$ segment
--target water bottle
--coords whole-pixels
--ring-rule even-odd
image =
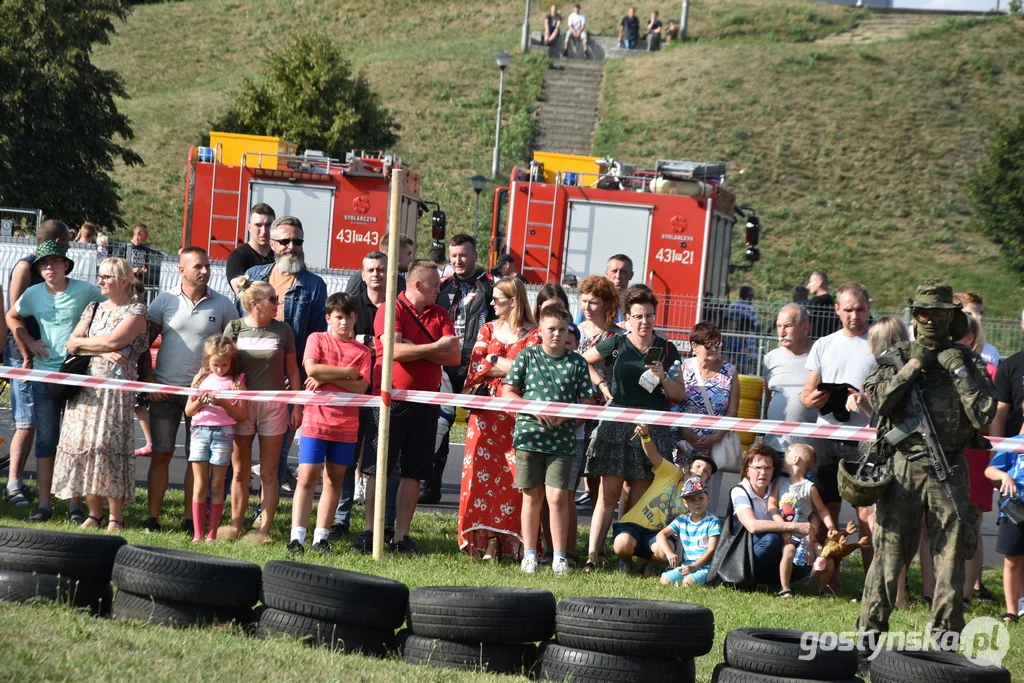
[[[681,372],[681,362],[678,360],[673,363],[673,365],[668,369],[667,376],[671,379],[678,380]]]
[[[124,364],[118,362],[113,369],[113,373],[116,378],[122,378],[124,371]],[[122,355],[126,357],[130,356],[131,350],[131,345],[128,345],[121,350]]]
[[[799,542],[794,559],[794,566],[806,566],[808,563],[808,540],[806,538]]]

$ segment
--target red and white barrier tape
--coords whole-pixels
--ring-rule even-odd
[[[392,400],[438,405],[580,419],[652,424],[676,428],[686,427],[749,432],[834,440],[869,441],[875,438],[875,428],[743,418],[722,417],[639,409],[499,398],[484,396],[423,391],[395,390],[391,393]],[[159,384],[18,368],[0,367],[0,377],[14,379],[138,392],[190,395],[199,393],[197,389]],[[218,397],[267,402],[278,402],[307,405],[380,407],[383,397],[340,393],[327,393],[304,391],[247,391],[216,392]],[[995,450],[1024,452],[1024,440],[989,437]]]

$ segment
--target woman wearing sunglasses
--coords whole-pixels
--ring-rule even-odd
[[[254,391],[275,391],[302,388],[296,357],[296,345],[291,326],[276,319],[280,302],[274,287],[266,282],[254,282],[244,275],[230,283],[238,294],[245,316],[229,324],[223,335],[237,345],[237,370],[244,375],[247,388]],[[246,537],[257,543],[271,543],[270,533],[279,500],[278,455],[290,421],[296,429],[302,422],[302,406],[296,405],[290,415],[285,403],[250,401],[248,419],[236,426],[232,465],[234,473],[231,496],[231,526],[224,529],[219,538],[236,538],[241,535],[248,505],[248,486],[251,473],[253,440],[258,436],[261,457],[262,513],[259,529],[251,531]]]

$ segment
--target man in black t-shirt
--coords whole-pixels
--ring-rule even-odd
[[[998,403],[996,415],[991,424],[989,431],[990,435],[1000,437],[1010,437],[1018,435],[1024,422],[1024,415],[1021,410],[1024,405],[1024,350],[1003,359],[999,364],[995,379],[995,383]]]
[[[618,40],[618,47],[628,49],[635,49],[639,38],[639,20],[636,16],[635,8],[630,7],[626,15],[621,19]]]
[[[147,287],[160,287],[160,264],[164,255],[161,251],[154,249],[147,244],[149,235],[148,225],[139,224],[133,227],[132,238],[125,248],[125,257],[137,278]]]
[[[226,275],[229,283],[235,278],[246,273],[250,267],[272,264],[274,260],[274,255],[270,243],[270,234],[271,226],[276,217],[275,211],[268,204],[258,203],[251,208],[247,229],[249,236],[249,240],[235,249],[228,257],[226,265]]]
[[[544,29],[542,41],[545,46],[556,44],[559,37],[562,18],[558,12],[555,4],[550,7],[549,13],[545,15],[544,22]]]
[[[827,274],[821,271],[814,271],[809,277],[807,287],[808,291],[811,296],[807,303],[808,311],[811,317],[811,337],[815,339],[827,336],[840,329],[841,323],[835,311],[835,301],[829,291],[829,280]]]

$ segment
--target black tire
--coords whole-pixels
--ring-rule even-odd
[[[666,643],[671,643],[671,649],[677,659],[689,659],[707,654],[713,648],[714,634],[714,616],[711,610],[701,605],[667,601],[602,598],[572,598],[560,601],[557,606],[556,629],[559,644],[567,647],[617,655],[644,657],[665,657]]]
[[[0,569],[68,576],[83,579],[109,581],[117,552],[127,543],[122,536],[110,535],[71,533],[28,528],[0,527]]]
[[[394,631],[404,623],[410,590],[404,584],[385,578],[316,565],[271,560],[265,565],[263,571],[261,601],[269,607],[337,624],[351,624]]]
[[[385,629],[366,628],[350,624],[341,624],[324,621],[271,608],[260,608],[258,636],[264,638],[282,634],[296,638],[308,645],[327,647],[335,651],[348,652],[361,652],[368,655],[385,656],[395,648],[395,636],[393,631]]]
[[[683,660],[620,656],[571,648],[550,642],[543,644],[538,655],[537,676],[538,680],[569,681],[576,683],[692,683],[696,680],[695,666],[692,659]],[[676,645],[665,643],[664,648]]]
[[[0,601],[22,603],[35,598],[40,598],[77,607],[87,608],[93,615],[104,616],[110,612],[113,595],[111,582],[88,579],[77,579],[61,576],[0,569]]]
[[[137,595],[124,590],[118,590],[113,602],[112,617],[117,620],[136,620],[168,627],[184,628],[234,622],[244,626],[251,620],[251,609],[243,607],[215,607],[154,598],[144,595]]]
[[[417,636],[407,629],[398,633],[398,643],[405,662],[416,665],[424,665],[513,675],[517,674],[529,676],[536,659],[537,647],[533,644],[500,644],[466,643]]]
[[[251,608],[257,601],[260,583],[260,567],[256,564],[201,553],[145,546],[126,545],[118,551],[112,575],[115,586],[120,590],[157,599],[218,607],[240,607]]]
[[[424,587],[414,589],[409,596],[409,627],[416,636],[465,642],[510,643],[527,643],[545,640],[554,633],[556,601],[552,593],[543,590],[497,587]]]
[[[787,677],[773,676],[767,674],[744,671],[740,669],[728,667],[724,662],[717,665],[713,671],[711,683],[813,683],[813,679],[807,679]],[[864,683],[861,678],[855,676],[847,678],[830,678],[824,680],[834,683]]]
[[[858,654],[852,642],[842,641],[843,649],[832,647],[825,649],[817,647],[819,634],[795,630],[767,628],[742,628],[730,631],[725,638],[724,649],[725,663],[730,667],[749,672],[781,677],[816,680],[846,679],[856,676],[858,669]],[[809,641],[813,641],[813,649],[808,649]],[[810,656],[813,651],[813,658],[801,659]]]
[[[1011,679],[1009,671],[1003,667],[987,666],[973,663],[963,655],[932,650],[924,651],[901,651],[882,649],[872,661],[870,669],[872,683],[919,683],[939,681],[946,683],[1009,683]]]

